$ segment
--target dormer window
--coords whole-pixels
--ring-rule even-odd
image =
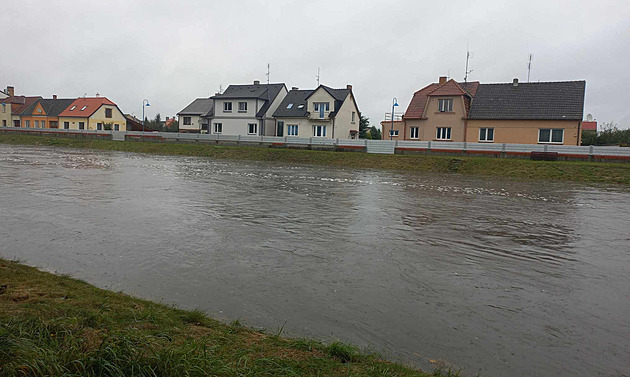
[[[439,99],[438,102],[438,108],[439,112],[452,112],[453,110],[453,100],[452,98],[450,99]]]
[[[85,107],[84,105],[81,109],[81,111],[83,111],[87,108],[87,104]]]
[[[76,105],[75,105],[71,107],[70,110],[71,111],[73,111],[76,107]]]
[[[298,107],[298,109],[303,109],[304,108],[304,104],[300,104]]]
[[[287,106],[287,109],[291,109],[292,108],[294,104],[293,103],[289,103]]]

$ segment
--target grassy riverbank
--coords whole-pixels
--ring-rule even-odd
[[[103,140],[90,140],[10,134],[0,134],[0,143],[108,150],[158,154],[196,156],[240,160],[280,161],[284,162],[323,165],[339,167],[366,168],[422,172],[447,172],[529,179],[565,180],[581,182],[630,184],[630,163],[554,162],[474,157],[379,155],[360,153],[300,150],[272,148],[236,147],[202,144],[154,143],[142,142],[126,142]]]
[[[238,322],[227,324],[208,318],[201,311],[186,311],[97,288],[79,280],[40,271],[16,262],[0,259],[0,376],[244,376],[443,376],[449,373],[435,372],[429,375],[403,366],[385,361],[374,355],[362,354],[354,347],[340,343],[324,344],[310,340],[289,339],[243,327]]]

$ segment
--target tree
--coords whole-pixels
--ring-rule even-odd
[[[374,126],[372,126],[369,131],[370,138],[376,140],[381,140],[382,138],[382,131]]]
[[[616,123],[612,122],[602,123],[601,128],[602,130],[598,132],[594,131],[582,131],[582,145],[617,145],[626,146],[630,145],[630,129],[619,129]]]
[[[359,134],[359,138],[361,139],[365,139],[368,131],[369,131],[369,126],[370,122],[368,118],[362,115],[360,115]]]

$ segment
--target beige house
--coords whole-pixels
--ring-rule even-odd
[[[460,83],[441,77],[438,83],[430,84],[415,93],[401,123],[397,125],[398,136],[392,139],[404,140],[445,141],[496,143],[551,144],[580,145],[580,130],[584,103],[585,81],[521,83],[516,79],[511,83],[491,84],[481,84],[477,82]],[[391,123],[383,122],[383,139],[389,139]]]
[[[126,118],[115,103],[104,97],[84,97],[75,100],[63,111],[58,115],[58,128],[66,129],[93,130],[103,130],[126,131]]]
[[[358,135],[360,119],[360,113],[350,84],[345,89],[335,89],[321,85],[313,90],[301,90],[294,88],[288,93],[274,114],[276,121],[276,136],[314,137],[348,139],[356,139]]]

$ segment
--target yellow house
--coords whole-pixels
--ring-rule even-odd
[[[60,113],[58,118],[59,128],[66,129],[105,130],[126,131],[126,118],[115,103],[104,97],[85,97],[74,100],[64,111]]]

